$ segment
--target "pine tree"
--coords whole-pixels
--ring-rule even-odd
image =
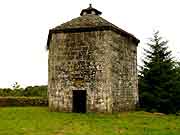
[[[174,63],[171,56],[171,51],[168,50],[168,46],[167,45],[168,41],[163,40],[163,38],[159,35],[159,31],[158,31],[153,34],[153,38],[151,38],[149,44],[148,42],[149,49],[145,49],[145,58],[143,61],[144,65],[141,69],[139,76],[139,83],[140,103],[141,107],[146,108],[147,111],[157,111],[165,113],[173,113],[177,110],[174,106],[174,98],[173,98],[176,93],[176,84],[174,67]]]
[[[175,75],[176,84],[176,88],[174,89],[176,89],[173,99],[174,97],[174,104],[176,108],[176,110],[180,115],[180,61],[176,61],[178,62],[175,62],[175,69],[176,77]]]

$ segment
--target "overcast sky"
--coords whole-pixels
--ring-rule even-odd
[[[140,64],[140,57],[142,57],[142,50],[146,45],[147,39],[152,36],[153,31],[158,29],[163,37],[169,41],[169,48],[173,51],[173,55],[180,59],[180,39],[178,40],[180,33],[180,4],[179,0],[1,0],[0,3],[0,87],[12,87],[13,82],[17,82],[24,87],[30,85],[43,85],[48,83],[48,53],[46,50],[46,43],[49,29],[61,24],[74,18],[79,16],[81,10],[88,7],[90,2],[96,8],[103,12],[102,17],[119,27],[131,33],[141,40],[138,49],[138,61]]]

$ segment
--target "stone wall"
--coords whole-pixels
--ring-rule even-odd
[[[112,31],[108,30],[101,31],[81,32],[67,32],[53,33],[50,43],[49,50],[49,67],[48,71],[49,75],[48,85],[49,105],[50,110],[55,111],[59,111],[72,112],[72,90],[87,90],[87,112],[115,112],[132,110],[135,108],[135,104],[138,102],[137,83],[137,69],[136,46],[131,39],[128,39]]]
[[[49,96],[49,105],[51,110],[60,111],[68,111],[68,112],[72,111],[72,90],[87,90],[87,111],[89,112],[93,111],[104,112],[112,112],[112,96],[111,89],[110,72],[110,68],[111,64],[109,56],[110,46],[108,45],[107,36],[109,36],[106,31],[94,31],[92,32],[83,32],[77,33],[79,32],[67,33],[59,33],[53,34],[50,44],[49,53],[49,84],[48,88]]]
[[[133,43],[131,39],[126,38],[114,32],[111,32],[109,37],[111,37],[109,40],[110,50],[111,64],[112,64],[111,71],[112,77],[111,75],[112,83],[112,88],[113,106],[113,112],[127,111],[134,110],[138,101],[138,97],[137,70],[137,44]]]

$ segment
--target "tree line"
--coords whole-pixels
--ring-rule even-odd
[[[25,88],[21,88],[19,84],[16,82],[13,86],[13,88],[0,88],[0,96],[5,97],[9,96],[18,97],[42,97],[47,98],[47,85],[35,86],[29,86]]]

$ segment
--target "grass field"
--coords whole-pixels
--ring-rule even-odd
[[[67,113],[49,112],[47,107],[2,107],[0,109],[0,135],[180,135],[180,116],[170,115],[163,115],[153,114],[145,112],[134,112],[114,114],[97,114],[91,113],[83,114]]]

